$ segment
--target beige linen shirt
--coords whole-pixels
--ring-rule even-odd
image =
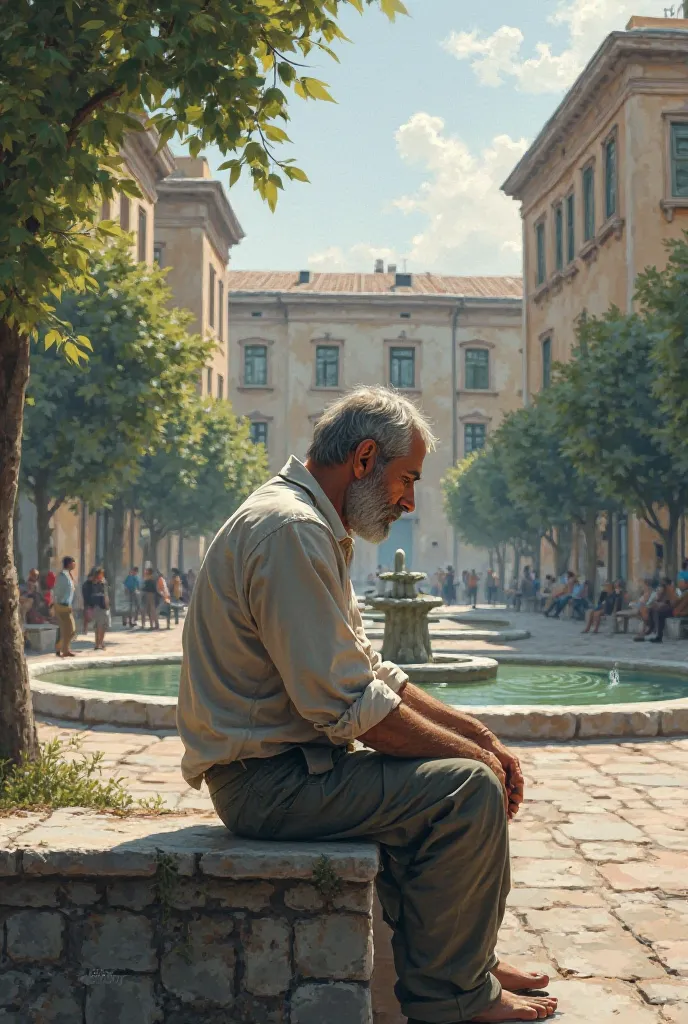
[[[398,693],[408,677],[398,666],[382,661],[366,636],[348,573],[354,546],[330,500],[303,464],[293,456],[279,475],[254,492],[220,530],[208,550],[197,579],[185,621],[177,723],[185,749],[181,772],[192,787],[199,789],[205,771],[214,764],[279,755],[295,746],[302,748],[312,774],[327,771],[332,765],[332,750],[360,736],[384,719],[401,702]]]

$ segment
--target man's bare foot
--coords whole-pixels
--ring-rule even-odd
[[[499,981],[503,988],[512,993],[522,993],[546,988],[549,982],[549,976],[545,974],[538,974],[534,972],[526,972],[510,964],[501,961],[491,972],[495,978]]]
[[[524,1021],[545,1019],[553,1016],[557,1008],[557,999],[549,996],[540,996],[520,995],[503,990],[499,1000],[483,1013],[473,1018],[473,1022],[484,1022],[484,1024],[500,1024],[511,1021]]]

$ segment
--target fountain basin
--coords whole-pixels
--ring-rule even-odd
[[[508,655],[499,653],[500,666],[526,665],[605,669],[606,673],[616,666],[621,670],[639,671],[652,679],[672,677],[685,685],[685,695],[677,699],[663,699],[660,688],[652,698],[614,703],[608,694],[600,703],[572,703],[544,704],[534,695],[533,703],[516,704],[512,698],[501,704],[480,703],[482,684],[489,685],[489,681],[481,680],[475,685],[464,675],[465,689],[450,699],[445,689],[443,699],[466,708],[502,738],[524,740],[569,740],[575,738],[649,737],[658,735],[675,736],[688,734],[688,667],[685,662],[668,662],[656,667],[643,661],[628,661],[588,657],[566,658]],[[178,678],[179,655],[86,659],[79,662],[79,672],[88,677],[88,685],[75,685],[76,669],[60,660],[29,665],[35,713],[52,718],[87,723],[174,731],[176,715],[176,685],[170,697],[153,693],[122,692],[121,670],[144,671],[165,666],[167,672]],[[418,666],[424,672],[431,671],[424,683],[418,674],[415,681],[432,688],[444,683],[431,670],[460,665],[437,660],[437,664]],[[98,688],[110,675],[110,690]],[[71,675],[71,685],[61,685],[59,679],[68,680]],[[561,694],[571,700],[570,690]]]

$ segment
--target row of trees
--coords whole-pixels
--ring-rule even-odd
[[[558,573],[567,569],[571,553],[572,527],[577,526],[585,535],[587,555],[586,576],[593,586],[596,578],[598,519],[604,513],[622,510],[632,513],[648,525],[664,548],[664,571],[673,575],[677,569],[679,525],[688,503],[688,234],[669,243],[666,269],[649,268],[637,279],[635,313],[628,315],[613,307],[602,318],[583,317],[578,324],[577,341],[569,362],[555,367],[551,386],[539,394],[531,405],[509,415],[494,434],[487,448],[468,457],[449,472],[443,482],[447,514],[464,542],[494,551],[504,581],[506,547],[514,547],[517,563],[521,553],[534,557],[543,538],[551,544]]]
[[[49,569],[53,520],[60,507],[81,501],[93,508],[109,508],[105,566],[112,581],[121,564],[126,511],[135,511],[149,532],[148,555],[155,562],[159,542],[172,531],[189,536],[213,531],[268,474],[264,448],[251,443],[248,424],[236,418],[227,403],[197,396],[197,382],[213,350],[213,341],[188,332],[192,314],[169,306],[171,295],[162,270],[132,260],[130,241],[124,238],[95,253],[89,270],[96,284],[85,294],[66,292],[55,311],[77,334],[89,338],[94,350],[87,362],[69,363],[51,342],[50,331],[45,331],[33,361],[24,426],[21,487],[37,508],[38,569]]]

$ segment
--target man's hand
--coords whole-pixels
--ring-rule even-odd
[[[506,789],[508,796],[508,808],[509,820],[517,814],[524,797],[524,779],[518,758],[499,741],[495,739],[491,745],[491,753],[495,756],[504,772],[506,780]]]

